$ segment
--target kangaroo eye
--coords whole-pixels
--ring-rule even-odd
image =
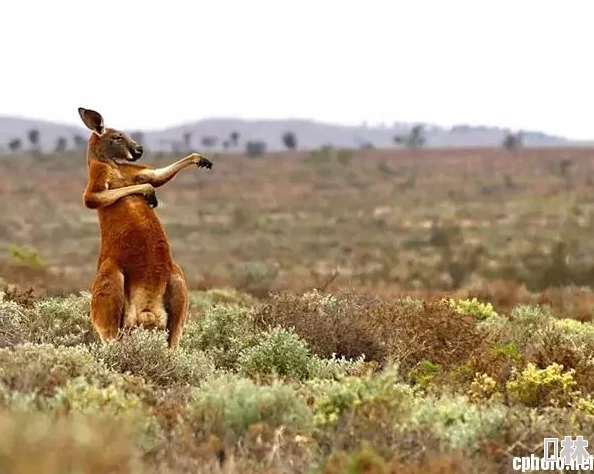
[[[122,137],[120,136],[115,136],[114,139],[116,141],[121,141],[122,139]]]

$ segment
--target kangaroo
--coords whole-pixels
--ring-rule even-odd
[[[122,131],[105,127],[101,113],[80,107],[78,111],[83,123],[92,132],[88,140],[87,154],[88,180],[83,196],[84,207],[98,211],[101,240],[96,277],[93,283],[90,318],[102,342],[119,337],[120,331],[138,327],[166,329],[168,346],[172,349],[177,349],[188,315],[189,303],[187,286],[182,268],[173,261],[169,243],[163,227],[154,210],[158,204],[155,189],[169,182],[181,170],[191,165],[211,169],[213,164],[201,154],[193,153],[165,167],[157,168],[131,163],[140,159],[144,148]]]

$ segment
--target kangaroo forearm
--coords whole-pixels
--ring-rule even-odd
[[[148,170],[144,170],[141,174],[145,176],[148,183],[149,183],[154,187],[159,187],[167,183],[176,176],[179,171],[195,163],[194,157],[188,156],[165,167]]]
[[[143,185],[133,185],[131,186],[116,189],[97,192],[86,193],[84,197],[84,202],[85,206],[91,209],[95,209],[110,206],[121,198],[135,194],[142,194],[146,191]]]

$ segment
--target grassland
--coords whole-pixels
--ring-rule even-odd
[[[0,277],[7,283],[0,301],[0,471],[10,473],[278,473],[470,473],[511,472],[511,457],[542,453],[543,437],[577,435],[594,440],[594,360],[593,291],[594,166],[592,150],[546,149],[509,154],[499,150],[430,150],[411,152],[370,150],[275,154],[257,159],[228,155],[215,157],[213,171],[187,170],[159,192],[159,213],[170,237],[175,259],[182,264],[192,287],[192,314],[179,354],[167,353],[162,335],[137,330],[124,344],[99,345],[88,320],[89,290],[99,242],[96,215],[81,205],[87,165],[81,155],[3,158],[0,162]],[[169,163],[172,157],[148,157],[154,165]]]

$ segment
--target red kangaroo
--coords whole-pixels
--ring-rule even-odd
[[[87,151],[88,179],[83,198],[85,207],[98,211],[101,239],[101,243],[97,266],[97,274],[92,287],[91,320],[102,341],[117,338],[121,331],[138,327],[167,329],[168,347],[177,349],[187,319],[188,309],[188,292],[183,271],[172,259],[169,243],[163,227],[153,209],[157,204],[155,189],[167,183],[181,170],[192,165],[211,169],[213,164],[200,154],[193,153],[168,166],[157,168],[130,163],[138,160],[143,155],[143,147],[121,131],[105,127],[102,116],[94,110],[79,108],[78,112],[83,122],[92,132],[89,138]]]

